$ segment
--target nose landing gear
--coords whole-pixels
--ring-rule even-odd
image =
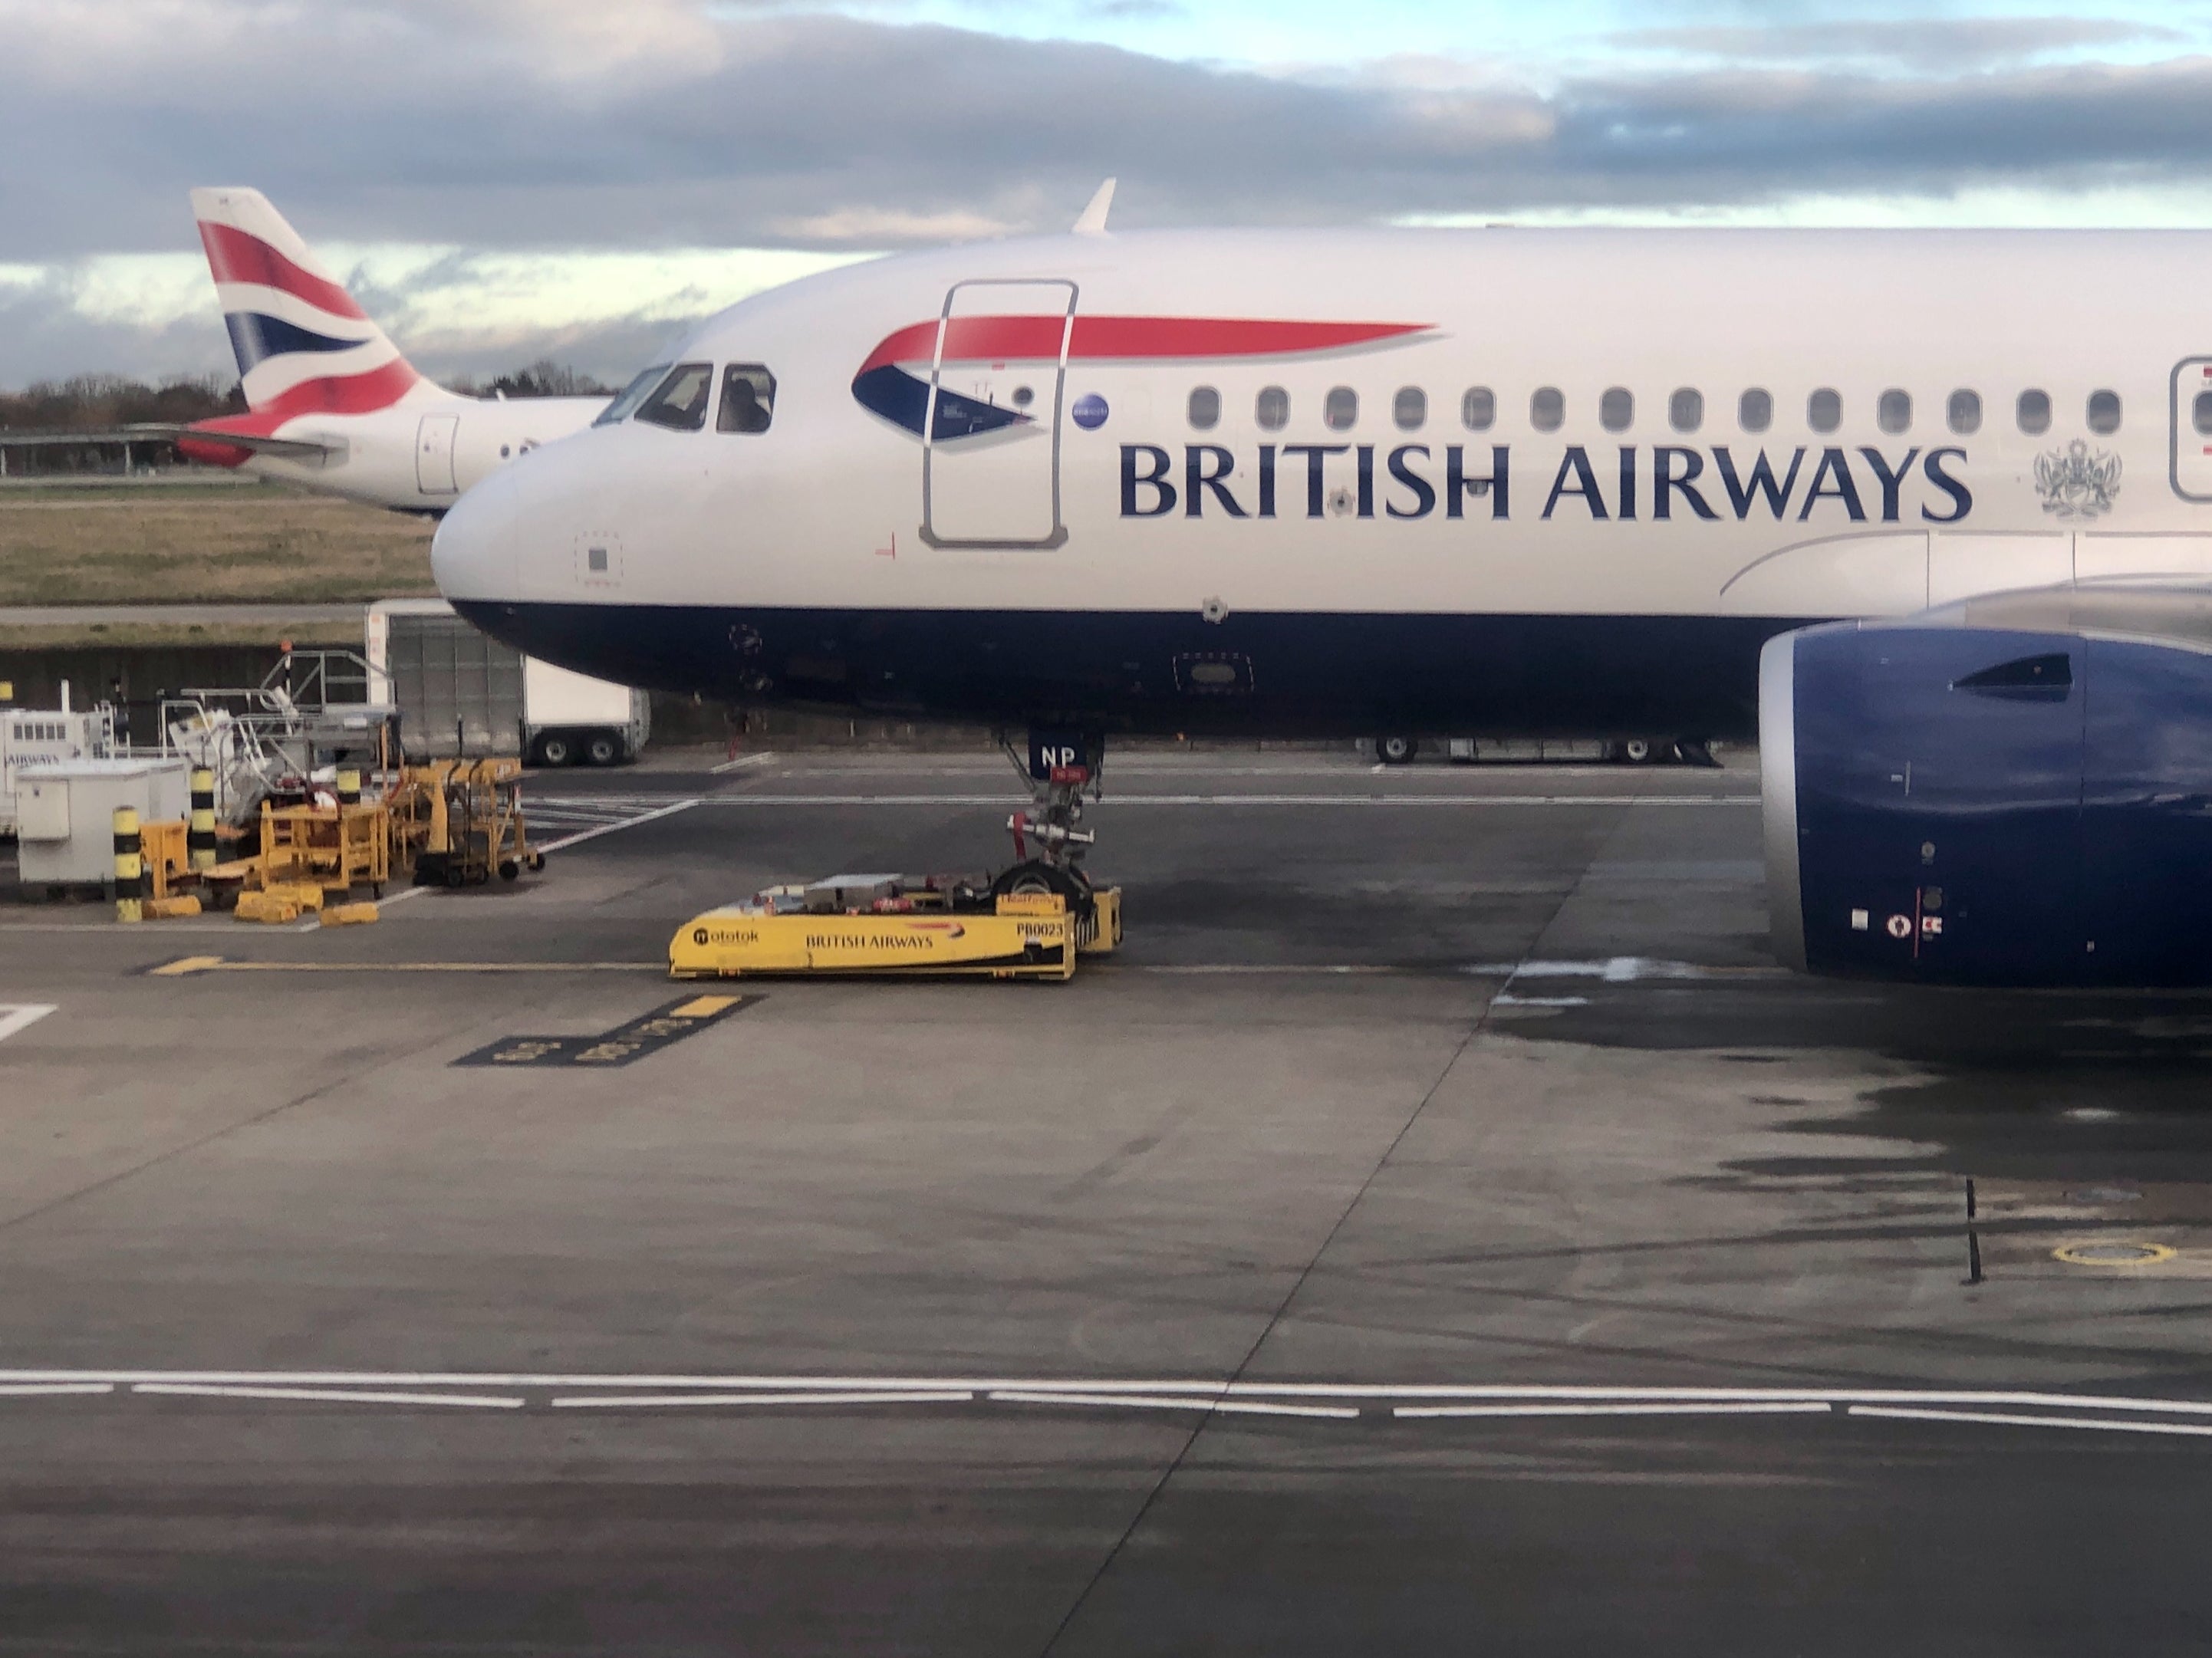
[[[1081,861],[1095,841],[1095,833],[1080,828],[1086,793],[1093,802],[1099,798],[1104,744],[1103,733],[1032,729],[1029,733],[1025,756],[1002,735],[1001,746],[1031,793],[1031,805],[1012,814],[1007,821],[1018,862],[994,879],[993,895],[1054,893],[1065,900],[1072,912],[1087,917],[1094,907],[1093,890]]]

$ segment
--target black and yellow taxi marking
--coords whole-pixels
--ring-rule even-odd
[[[675,1001],[597,1035],[520,1035],[507,1037],[454,1060],[454,1066],[603,1067],[626,1066],[726,1018],[763,998],[755,995],[699,995]]]

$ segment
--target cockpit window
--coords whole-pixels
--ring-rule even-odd
[[[666,362],[648,367],[639,373],[592,422],[596,427],[617,424],[630,417],[649,391],[657,386],[670,367]]]
[[[768,431],[771,422],[775,388],[775,379],[763,365],[732,363],[726,367],[716,430],[725,433],[755,434]]]
[[[680,364],[674,367],[639,408],[635,419],[681,432],[702,430],[713,386],[713,365],[702,362]]]

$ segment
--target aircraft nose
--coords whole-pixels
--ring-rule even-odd
[[[441,593],[450,601],[509,600],[516,598],[515,507],[513,474],[501,473],[485,479],[469,489],[445,515],[434,536],[431,553],[434,578]]]

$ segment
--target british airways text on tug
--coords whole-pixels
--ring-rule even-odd
[[[722,312],[574,437],[544,446],[478,485],[445,519],[434,553],[441,586],[489,633],[579,671],[719,697],[981,722],[1030,736],[1024,878],[1054,890],[1077,882],[1080,803],[1113,732],[1307,737],[1386,732],[1762,738],[1770,888],[1778,953],[1809,969],[1942,982],[2212,983],[2212,313],[2201,292],[2212,234],[1581,230],[1104,233],[1102,204],[1071,234],[888,258],[798,282]],[[2093,327],[2053,326],[2100,295]]]

